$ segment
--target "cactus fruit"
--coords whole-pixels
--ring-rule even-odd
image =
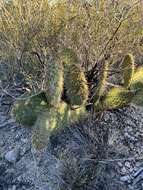
[[[45,94],[43,92],[39,94],[38,95],[26,97],[25,95],[23,96],[22,96],[21,100],[18,100],[14,105],[11,112],[12,117],[16,120],[16,122],[20,123],[25,126],[32,126],[35,122],[39,114],[45,109],[47,109],[48,104],[46,100]]]
[[[93,98],[93,103],[95,104],[97,103],[98,105],[98,102],[100,98],[100,97],[104,95],[105,87],[106,82],[108,74],[108,67],[109,65],[107,61],[105,62],[103,62],[102,66],[103,64],[101,71],[100,69],[99,77],[98,81],[100,82],[98,83],[96,88],[94,97]]]
[[[134,92],[135,95],[132,101],[132,103],[136,105],[143,106],[143,68],[139,68],[134,74],[131,81],[130,88],[131,91]]]
[[[79,106],[85,104],[88,98],[89,93],[88,88],[87,81],[85,77],[85,75],[82,69],[79,65],[71,64],[70,66],[70,64],[65,67],[65,73],[64,78],[65,82],[65,86],[67,98],[71,106]]]
[[[131,80],[133,76],[135,68],[134,59],[132,54],[127,54],[124,58],[123,63],[122,61],[122,65],[123,73],[122,71],[123,79],[123,83],[124,87],[129,87],[129,86],[131,82]]]
[[[101,99],[97,105],[95,105],[95,111],[102,111],[106,110],[115,109],[121,108],[128,105],[130,102],[131,104],[132,99],[134,95],[134,93],[130,92],[132,91],[125,89],[127,88],[121,87],[113,87],[107,94],[107,95],[103,96],[105,97]]]
[[[47,62],[47,68],[46,83],[45,92],[47,99],[48,103],[53,106],[57,106],[59,103],[60,102],[63,90],[63,65],[54,60],[49,61],[48,59]]]

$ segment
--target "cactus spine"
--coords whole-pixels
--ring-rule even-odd
[[[122,61],[122,65],[123,73],[122,71],[123,79],[123,83],[124,87],[129,87],[129,86],[131,82],[131,80],[133,76],[135,68],[134,59],[132,54],[127,54],[124,58],[123,63]]]
[[[47,99],[48,103],[53,106],[57,105],[60,102],[63,90],[63,65],[59,62],[56,61],[52,59],[53,60],[47,60],[47,68],[46,83],[45,92]]]
[[[25,126],[33,126],[36,120],[39,115],[43,110],[47,109],[48,105],[47,101],[46,100],[45,94],[43,92],[37,95],[33,96],[32,96],[28,94],[21,97],[21,100],[18,100],[14,105],[11,111],[11,115],[15,120],[17,122]]]

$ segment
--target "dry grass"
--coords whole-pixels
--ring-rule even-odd
[[[31,0],[27,1],[21,0],[12,0],[7,3],[1,0],[0,5],[0,57],[3,59],[13,57],[14,62],[11,67],[19,68],[29,82],[31,87],[34,88],[42,89],[43,80],[44,80],[43,74],[45,66],[44,63],[44,58],[45,52],[48,52],[49,56],[57,56],[60,51],[65,47],[73,48],[77,53],[86,72],[90,70],[103,56],[111,56],[110,62],[116,62],[123,55],[128,52],[132,52],[135,56],[141,56],[143,48],[141,43],[143,31],[142,18],[142,12],[140,4],[140,1],[130,0],[108,1],[108,3],[104,1],[99,1],[99,3],[82,3],[77,0],[71,3],[71,2],[65,0],[51,5],[47,0]]]

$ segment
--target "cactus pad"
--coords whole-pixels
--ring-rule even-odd
[[[136,105],[143,106],[143,68],[139,68],[135,73],[132,78],[130,86],[131,91],[134,92],[135,95],[132,101],[132,103],[134,103]]]
[[[102,111],[116,109],[121,108],[127,106],[130,102],[131,104],[132,99],[134,95],[133,93],[125,88],[121,87],[113,87],[113,88],[109,90],[109,91],[98,103],[95,107],[95,111]]]
[[[104,102],[107,107],[107,108],[112,109],[121,108],[128,105],[131,101],[133,97],[133,93],[126,89],[127,88],[119,87],[115,87],[111,89],[106,96],[105,101],[106,102]]]
[[[85,75],[83,71],[79,65],[72,64],[65,67],[65,73],[64,77],[65,81],[65,85],[66,93],[68,100],[72,106],[77,105],[79,106],[85,104],[88,98],[89,93],[88,90],[87,79],[86,81]]]
[[[63,68],[62,64],[61,64],[54,60],[50,61],[47,61],[47,69],[46,84],[45,91],[48,103],[54,106],[56,105],[56,107],[59,102],[60,102],[63,90]]]
[[[122,67],[123,71],[122,70],[123,79],[124,87],[128,87],[130,85],[132,77],[133,77],[135,66],[134,62],[134,58],[133,58],[132,54],[127,54],[124,59],[122,63]]]
[[[78,112],[74,110],[75,111],[71,111],[69,106],[66,103],[62,102],[61,103],[58,108],[53,107],[49,107],[49,109],[41,114],[37,120],[34,127],[34,132],[32,138],[32,143],[34,148],[38,150],[44,149],[47,144],[50,136],[54,134],[60,130],[68,126],[69,126],[72,121],[77,121],[78,119],[81,115],[80,113],[83,113],[83,109],[78,110]]]
[[[37,95],[31,97],[26,95],[22,96],[23,99],[17,101],[14,105],[11,112],[12,117],[16,120],[16,122],[20,123],[25,126],[32,126],[35,122],[38,116],[41,112],[42,111],[47,108],[48,104],[46,100],[45,94],[43,92]]]
[[[32,137],[32,143],[33,147],[37,150],[41,150],[45,148],[48,142],[48,141],[51,131],[53,131],[56,126],[57,123],[55,115],[56,115],[55,108],[50,109],[49,111],[49,109],[40,114],[34,126],[34,129]]]

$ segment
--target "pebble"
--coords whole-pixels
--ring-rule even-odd
[[[118,162],[118,166],[121,167],[123,167],[123,164],[120,162]]]
[[[25,153],[31,149],[31,147],[27,145],[23,145],[22,149],[20,151],[20,155],[23,156],[24,156]]]
[[[5,145],[4,141],[0,141],[0,147],[3,147]]]
[[[123,176],[119,179],[123,182],[129,182],[130,180],[130,176],[128,175],[124,176]]]
[[[12,188],[12,190],[16,190],[16,186],[15,184]]]
[[[5,159],[9,162],[14,163],[18,160],[19,154],[19,149],[14,149],[12,150],[11,150],[5,154]]]
[[[21,142],[26,143],[28,143],[28,139],[27,138],[23,138],[22,137]]]
[[[121,170],[122,175],[126,174],[127,171],[125,167],[122,167]]]
[[[126,160],[125,165],[127,168],[131,168],[131,164],[128,160],[127,162]]]

